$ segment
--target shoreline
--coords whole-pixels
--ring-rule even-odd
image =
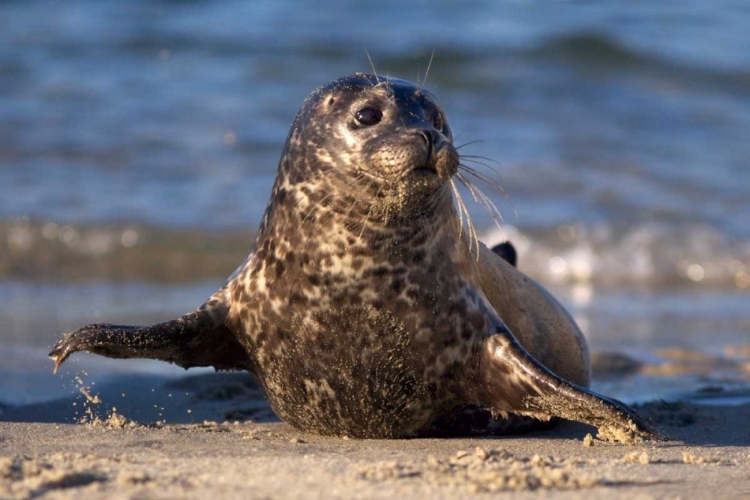
[[[518,435],[441,439],[369,440],[323,437],[298,431],[275,419],[256,386],[242,374],[207,374],[149,385],[144,377],[121,378],[94,391],[82,386],[87,394],[50,403],[4,408],[0,421],[0,498],[18,499],[45,498],[230,498],[448,498],[510,494],[515,498],[538,498],[540,493],[557,498],[619,499],[676,497],[689,498],[739,498],[750,494],[750,406],[708,406],[685,403],[649,403],[638,408],[669,440],[630,444],[610,443],[596,439],[596,430],[580,423],[562,422],[552,428]]]
[[[559,498],[738,498],[750,494],[750,436],[742,423],[750,420],[750,406],[688,408],[696,417],[693,423],[665,426],[674,440],[626,445],[595,441],[587,446],[587,426],[565,422],[551,430],[530,433],[522,436],[460,439],[360,440],[324,437],[303,433],[281,423],[224,423],[178,424],[130,427],[126,422],[110,422],[91,425],[0,422],[0,497],[5,498],[154,498],[328,498],[442,498],[512,492],[514,498],[532,498],[543,492]]]

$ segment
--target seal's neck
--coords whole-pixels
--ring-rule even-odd
[[[433,206],[418,217],[405,219],[396,224],[392,218],[388,224],[366,221],[357,223],[322,203],[311,205],[305,203],[308,193],[295,190],[277,183],[258,235],[253,252],[237,273],[252,274],[260,278],[248,282],[283,301],[294,295],[298,300],[325,297],[327,301],[339,296],[331,292],[355,296],[365,287],[371,292],[370,299],[375,300],[383,294],[397,293],[400,280],[410,276],[412,292],[424,294],[435,299],[442,279],[451,279],[455,283],[471,283],[475,281],[474,260],[467,251],[466,232],[461,233],[461,225],[449,190],[437,193]],[[390,293],[384,287],[386,282],[391,283]]]

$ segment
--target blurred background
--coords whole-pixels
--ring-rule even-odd
[[[62,333],[94,321],[144,323],[173,318],[197,307],[245,257],[266,204],[288,128],[304,98],[318,86],[341,75],[371,71],[368,52],[378,73],[422,82],[432,57],[426,85],[442,101],[462,153],[484,157],[478,168],[501,182],[504,192],[478,184],[504,214],[500,229],[480,204],[470,205],[474,222],[487,244],[510,239],[520,251],[520,269],[553,290],[579,321],[596,356],[596,388],[628,401],[684,397],[747,402],[750,376],[750,66],[750,4],[739,0],[642,2],[623,0],[600,2],[485,1],[460,4],[432,0],[410,4],[386,0],[332,3],[324,7],[305,2],[95,0],[43,1],[24,0],[0,3],[0,407],[52,400],[69,393],[71,376],[85,368],[96,379],[147,372],[169,377],[185,373],[164,363],[107,360],[80,354],[67,363],[63,375],[53,376],[46,353]]]

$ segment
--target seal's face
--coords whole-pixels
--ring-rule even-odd
[[[363,216],[386,222],[420,215],[438,202],[450,197],[447,184],[458,168],[458,154],[452,142],[452,134],[445,114],[433,96],[424,89],[402,80],[358,74],[336,80],[315,91],[303,105],[288,140],[286,155],[304,159],[304,165],[294,164],[289,175],[291,183],[326,183],[339,194],[336,199],[348,202],[350,208],[365,200]]]

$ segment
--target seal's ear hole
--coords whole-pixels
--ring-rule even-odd
[[[334,104],[336,99],[334,97],[330,97],[327,102],[327,104],[330,108]]]

